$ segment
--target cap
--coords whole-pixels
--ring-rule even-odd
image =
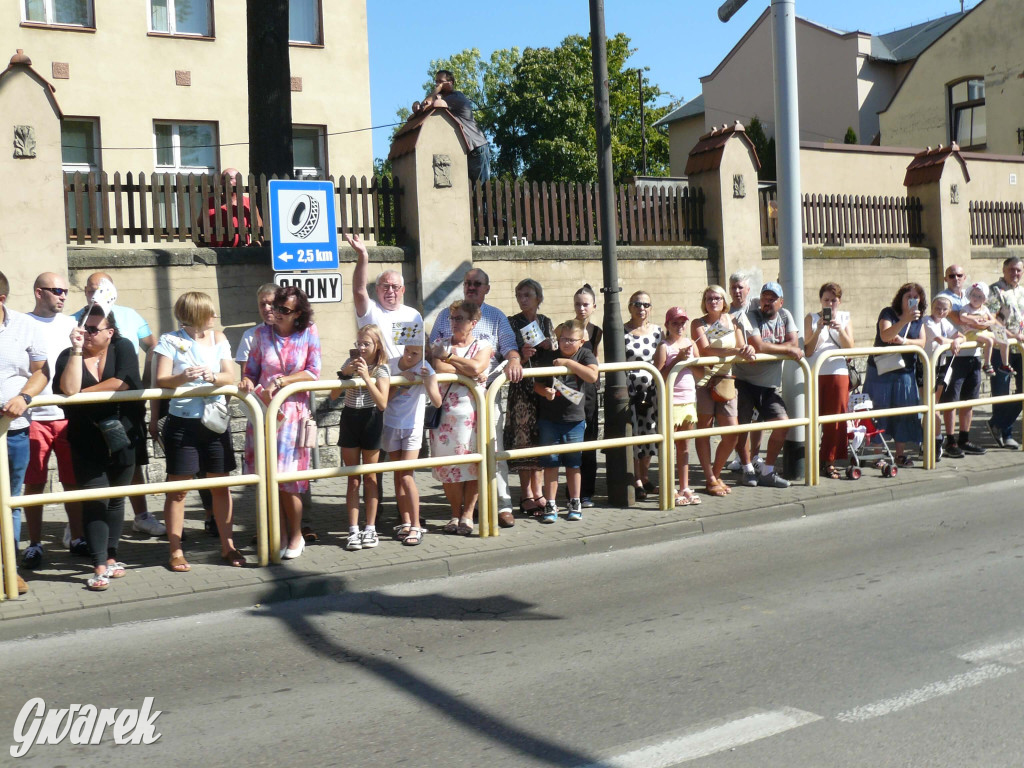
[[[774,281],[771,281],[764,284],[761,289],[761,294],[767,291],[774,293],[779,298],[784,298],[783,290],[780,284]]]
[[[974,282],[970,287],[968,294],[973,291],[977,290],[981,292],[987,301],[989,295],[989,288],[987,284],[980,282]]]
[[[682,307],[674,306],[667,310],[665,318],[665,324],[682,319],[684,321],[688,321],[689,319],[688,313]]]

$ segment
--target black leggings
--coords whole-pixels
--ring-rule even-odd
[[[93,562],[94,567],[105,564],[110,557],[116,560],[117,549],[124,521],[124,496],[81,502],[86,539]],[[74,470],[79,490],[130,485],[134,471],[135,464],[106,466],[96,464],[75,462]]]

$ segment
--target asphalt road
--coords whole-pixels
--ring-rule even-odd
[[[1024,634],[1024,531],[1016,482],[973,491],[738,530],[648,547],[356,594],[2,644],[3,692],[0,713],[5,765],[23,705],[36,696],[54,708],[90,703],[100,707],[136,708],[152,696],[159,739],[152,744],[117,745],[109,728],[97,745],[37,745],[15,763],[40,766],[167,765],[243,766],[630,766],[1019,766],[1022,761]]]

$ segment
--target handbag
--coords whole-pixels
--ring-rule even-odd
[[[433,430],[439,428],[443,413],[443,403],[451,387],[451,382],[444,392],[441,399],[442,403],[441,406],[435,406],[432,404],[427,405],[424,416],[423,428],[427,430]]]
[[[316,420],[311,416],[303,419],[299,422],[297,433],[296,448],[313,448],[317,446],[318,428]]]
[[[99,429],[109,452],[112,455],[125,449],[131,446],[131,442],[125,429],[119,417],[113,416],[96,422],[96,425]]]
[[[893,352],[874,356],[875,364],[877,372],[882,375],[905,368],[906,364],[901,353]]]
[[[852,359],[846,358],[849,382],[849,392],[854,392],[860,388],[863,382],[861,373],[854,365]]]
[[[230,424],[230,417],[226,401],[220,396],[204,398],[204,408],[200,420],[202,425],[212,432],[219,434],[226,432]]]
[[[711,396],[714,401],[722,403],[728,402],[734,399],[737,395],[735,377],[724,375],[717,375],[710,378],[708,384]]]

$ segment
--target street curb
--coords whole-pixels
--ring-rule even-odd
[[[540,544],[527,544],[504,550],[443,555],[414,562],[389,564],[340,573],[296,573],[273,565],[263,582],[205,590],[200,601],[193,593],[123,602],[0,621],[0,642],[88,629],[106,628],[125,623],[175,618],[301,599],[373,590],[416,581],[486,572],[517,566],[646,546],[668,541],[865,506],[872,506],[1012,480],[1005,467],[936,477],[934,473],[926,473],[920,481],[899,483],[889,488],[839,492],[800,501],[789,500],[760,507],[683,520],[673,520],[635,528],[587,535],[580,538]]]

